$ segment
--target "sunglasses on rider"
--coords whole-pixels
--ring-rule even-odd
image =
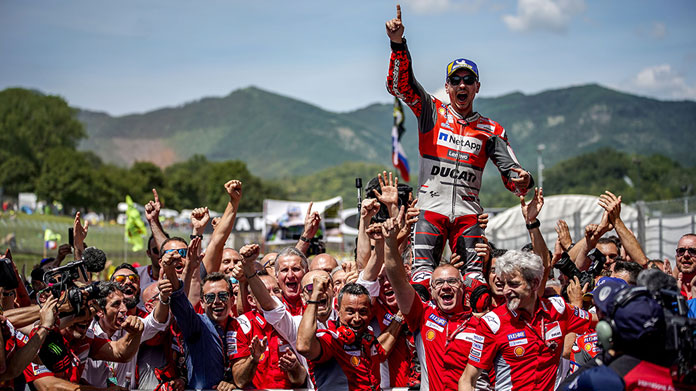
[[[182,248],[178,249],[169,249],[164,251],[164,254],[171,253],[169,252],[177,251],[183,259],[184,258],[185,258],[187,254],[187,248]]]
[[[448,80],[450,85],[459,85],[462,81],[467,85],[473,85],[477,80],[475,76],[471,75],[460,76],[458,75],[451,75],[453,76],[449,76]]]
[[[204,299],[207,304],[212,304],[216,300],[216,296],[221,302],[226,303],[229,299],[229,292],[222,291],[217,293],[210,293],[203,295]]]
[[[126,282],[124,281],[128,280],[132,282],[138,282],[139,280],[139,276],[135,274],[130,274],[132,275],[122,275],[114,276],[112,277],[112,281],[114,281],[120,284]]]
[[[308,284],[303,287],[303,292],[304,290],[307,294],[311,294],[313,291],[313,283],[309,283],[311,284]]]
[[[679,256],[684,256],[686,252],[692,257],[696,257],[696,248],[677,248],[676,253]]]

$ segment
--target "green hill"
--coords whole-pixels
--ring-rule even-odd
[[[306,103],[255,88],[251,87],[235,91],[223,98],[207,98],[175,107],[115,118],[103,113],[80,111],[79,118],[85,125],[89,138],[81,143],[80,149],[93,151],[109,162],[126,165],[138,160],[149,160],[161,166],[184,160],[195,154],[202,154],[212,161],[238,159],[246,162],[251,172],[265,178],[281,178],[304,175],[347,162],[356,160],[390,166],[391,104],[374,104],[359,110],[343,113],[330,112]],[[542,92],[532,95],[514,93],[494,98],[477,98],[475,109],[505,126],[517,156],[523,165],[535,171],[537,144],[545,143],[544,160],[548,167],[561,160],[606,147],[630,153],[646,154],[663,153],[687,166],[696,165],[696,158],[689,141],[696,130],[696,101],[661,101],[618,92],[595,84]],[[407,113],[404,147],[411,161],[412,170],[417,170],[417,140],[415,117]]]

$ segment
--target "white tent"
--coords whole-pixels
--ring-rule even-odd
[[[538,217],[541,224],[540,228],[550,250],[553,250],[557,235],[554,229],[558,220],[565,220],[568,225],[573,242],[580,240],[584,234],[584,227],[589,224],[598,224],[601,220],[604,209],[598,205],[599,197],[587,195],[558,195],[545,197],[543,207]],[[518,249],[530,241],[528,233],[525,225],[520,206],[514,206],[500,213],[490,219],[486,232],[487,237],[499,248]],[[638,214],[637,209],[622,203],[621,208],[621,216],[624,221],[636,221]]]

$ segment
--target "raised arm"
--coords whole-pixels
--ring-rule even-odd
[[[400,333],[402,329],[404,320],[401,312],[398,312],[389,325],[378,337],[378,341],[382,347],[385,352],[385,356],[388,356],[395,345],[398,339]]]
[[[403,208],[397,217],[388,219],[383,225],[383,233],[385,237],[385,269],[396,296],[398,307],[406,317],[409,313],[416,293],[415,289],[410,284],[408,276],[405,270],[398,246],[397,239],[398,232],[402,226],[404,218]]]
[[[304,227],[303,232],[295,247],[304,254],[307,254],[310,244],[311,239],[315,236],[320,226],[321,218],[318,212],[312,212],[313,202],[310,202],[308,206],[304,223]]]
[[[317,307],[321,297],[329,288],[329,277],[324,274],[319,274],[313,277],[313,290],[304,312],[299,326],[297,338],[297,351],[308,359],[311,360],[317,359],[321,354],[321,346],[316,334],[317,330]]]
[[[243,259],[242,263],[243,273],[247,281],[248,286],[263,311],[270,311],[276,308],[276,303],[273,299],[258,275],[255,268],[255,261],[259,254],[260,248],[258,244],[249,244],[242,247],[239,252]],[[246,301],[246,297],[240,297],[240,299]]]
[[[146,219],[148,222],[158,250],[167,238],[160,221],[159,216],[161,205],[157,192],[155,188],[152,189],[154,200],[149,201],[145,206],[145,211]]]
[[[360,217],[358,231],[357,252],[357,259],[356,259],[359,269],[363,269],[366,265],[371,255],[371,248],[370,239],[367,233],[367,229],[370,224],[371,219],[378,213],[380,206],[379,202],[375,199],[371,198],[367,198],[362,201],[360,213]]]
[[[188,261],[185,266],[185,270],[183,276],[184,288],[184,292],[192,305],[196,305],[200,299],[200,283],[197,286],[199,292],[192,292],[196,289],[192,289],[192,281],[195,279],[200,282],[201,246],[201,237],[194,237],[189,244],[187,251],[187,257]]]
[[[231,180],[224,184],[225,189],[230,198],[230,200],[220,221],[216,226],[205,253],[202,263],[208,273],[218,272],[222,259],[222,255],[225,243],[233,228],[235,219],[242,196],[242,182],[238,180]]]
[[[39,327],[31,338],[24,346],[20,348],[12,355],[11,360],[5,361],[6,365],[5,371],[0,374],[0,381],[12,379],[22,374],[23,371],[37,355],[51,328],[55,325],[57,318],[57,299],[50,297],[44,304],[40,311],[40,320]]]
[[[75,217],[73,226],[74,244],[74,252],[73,252],[75,260],[80,260],[85,247],[84,243],[88,232],[89,222],[86,220],[84,226],[82,225],[80,212],[78,211]]]
[[[533,197],[528,205],[525,201],[524,196],[520,196],[521,207],[523,216],[528,227],[533,227],[528,229],[533,248],[533,252],[541,257],[544,268],[544,272],[541,283],[538,289],[539,296],[542,297],[545,289],[545,283],[548,278],[551,268],[551,259],[548,248],[539,227],[537,218],[544,204],[543,191],[541,188],[535,188]]]
[[[195,209],[191,212],[190,217],[192,225],[192,235],[202,236],[206,226],[210,219],[210,216],[208,207],[200,207]]]
[[[621,196],[616,196],[612,193],[606,190],[604,194],[600,195],[599,203],[605,210],[607,212],[610,223],[613,224],[615,230],[621,241],[622,245],[631,259],[645,268],[649,260],[642,249],[637,239],[629,229],[625,225],[620,216],[621,204]]]
[[[367,232],[366,232],[372,243],[374,243],[374,249],[365,267],[362,271],[362,278],[366,281],[376,281],[384,263],[385,251],[385,247],[384,238],[382,230],[382,224],[375,223],[368,227]]]

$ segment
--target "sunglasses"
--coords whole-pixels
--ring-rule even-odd
[[[684,256],[687,251],[691,257],[696,257],[696,248],[677,248],[676,253],[679,256]]]
[[[2,292],[2,296],[7,297],[15,297],[16,295],[15,291],[13,290],[9,291],[6,291]]]
[[[158,249],[153,247],[153,248],[150,249],[150,252],[155,255],[159,255],[159,251]]]
[[[120,284],[120,283],[124,283],[127,279],[132,282],[138,282],[139,280],[139,276],[134,274],[130,274],[132,275],[122,275],[114,276],[112,277],[112,281],[114,281]]]
[[[453,76],[449,76],[448,80],[450,85],[459,85],[462,81],[467,85],[473,85],[477,80],[475,76],[471,75],[460,76],[456,75],[451,75]]]
[[[313,291],[313,283],[309,283],[311,284],[308,284],[303,287],[303,291],[304,291],[309,294],[311,294]]]
[[[171,253],[169,252],[177,251],[183,259],[184,258],[185,258],[187,254],[187,248],[182,248],[178,249],[169,249],[164,251],[164,254]]]
[[[217,293],[210,293],[203,295],[204,299],[207,304],[211,304],[215,302],[216,298],[217,297],[221,302],[226,303],[229,299],[229,292],[222,291]]]

